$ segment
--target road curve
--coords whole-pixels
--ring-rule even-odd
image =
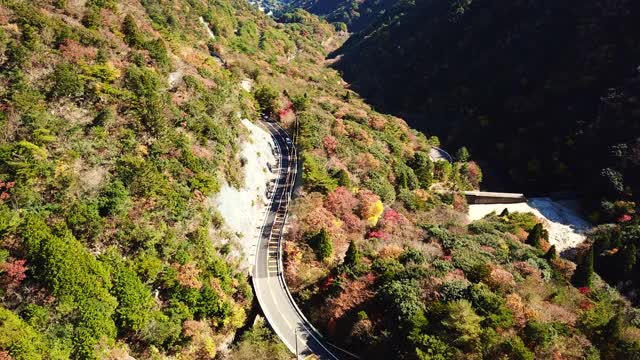
[[[429,156],[431,157],[432,161],[438,161],[443,160],[452,163],[454,162],[453,158],[449,153],[442,149],[434,146],[430,149]]]
[[[324,360],[338,360],[325,343],[317,330],[308,322],[291,297],[282,274],[282,234],[287,215],[288,207],[297,171],[297,157],[295,147],[284,129],[276,123],[262,122],[271,134],[276,146],[275,153],[278,163],[276,170],[278,175],[271,187],[270,202],[260,233],[256,253],[254,270],[252,279],[257,299],[267,320],[275,332],[292,353],[296,354],[297,358],[304,358],[313,354],[318,358]]]

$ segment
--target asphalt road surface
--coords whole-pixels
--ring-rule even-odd
[[[435,161],[444,160],[452,163],[453,159],[451,155],[444,150],[438,147],[431,147],[429,155],[433,161]]]
[[[312,355],[324,360],[338,360],[337,356],[333,354],[328,344],[324,343],[321,336],[305,318],[294,302],[289,293],[282,275],[282,233],[286,218],[291,193],[295,180],[297,169],[297,156],[292,141],[284,130],[277,123],[263,122],[264,126],[271,132],[276,146],[276,157],[279,161],[279,165],[276,170],[278,175],[270,185],[270,202],[261,231],[257,250],[253,276],[253,282],[257,299],[268,322],[285,345],[299,358],[305,358]]]

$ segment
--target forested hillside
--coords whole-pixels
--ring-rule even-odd
[[[333,23],[337,30],[348,30],[351,32],[356,32],[362,30],[379,19],[384,18],[387,13],[400,1],[396,0],[373,0],[355,1],[333,0],[294,0],[289,2],[285,1],[283,7],[285,11],[298,8],[302,8],[327,20],[328,22]]]
[[[320,43],[332,36],[332,26],[310,18],[306,22],[280,26],[243,1],[0,1],[0,164],[0,359],[126,358],[128,354],[141,359],[172,357],[200,359],[222,356],[241,359],[257,348],[267,358],[289,358],[287,350],[262,327],[247,332],[238,344],[228,348],[237,329],[244,327],[254,299],[247,274],[238,270],[242,259],[233,234],[223,231],[222,219],[209,202],[224,182],[237,186],[244,182],[241,158],[237,154],[240,142],[245,141],[247,131],[240,123],[241,117],[259,119],[258,106],[250,92],[241,89],[240,82],[247,78],[261,85],[263,74],[283,72],[295,51],[305,64],[324,57],[325,51]],[[209,32],[198,17],[209,23]]]
[[[532,358],[595,359],[637,358],[640,353],[640,317],[629,301],[593,272],[623,258],[622,274],[601,273],[606,280],[634,288],[633,276],[638,273],[633,246],[639,227],[632,202],[604,203],[623,225],[620,232],[598,229],[590,240],[598,245],[578,250],[578,265],[558,257],[540,220],[529,214],[503,212],[470,224],[466,218],[467,205],[462,190],[478,189],[484,174],[463,148],[452,162],[432,160],[430,150],[441,143],[437,137],[414,130],[399,118],[377,112],[346,84],[325,58],[345,40],[333,25],[300,9],[283,15],[281,24],[241,0],[86,0],[0,0],[0,209],[0,359],[289,359],[293,356],[262,322],[252,323],[257,308],[247,273],[239,271],[244,255],[212,201],[223,184],[240,187],[245,177],[240,147],[250,137],[240,119],[256,121],[265,115],[297,135],[297,145],[302,163],[302,186],[293,202],[285,239],[285,273],[288,285],[308,318],[332,341],[368,359]],[[590,135],[594,142],[605,128],[615,134],[636,114],[636,81],[621,68],[615,91],[608,92]],[[625,138],[625,146],[616,147],[619,161],[609,166],[613,197],[631,197],[624,185],[637,173],[637,143]]]
[[[637,140],[640,124],[637,116],[633,84],[640,54],[639,3],[624,0],[606,1],[506,1],[484,0],[468,1],[421,0],[398,7],[375,25],[352,37],[335,55],[342,55],[336,65],[356,90],[379,109],[405,117],[412,126],[437,133],[449,143],[469,146],[471,153],[491,170],[488,181],[505,189],[532,193],[577,189],[597,203],[606,195],[609,200],[638,200]]]

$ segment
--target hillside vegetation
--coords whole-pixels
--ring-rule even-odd
[[[385,16],[396,4],[402,2],[395,0],[374,0],[354,1],[332,0],[295,0],[284,2],[283,11],[300,8],[322,17],[335,26],[336,30],[345,31],[356,32],[361,30]]]
[[[330,37],[332,27],[319,21],[282,27],[241,1],[102,1],[1,1],[0,5],[0,170],[0,357],[17,359],[122,358],[128,353],[138,358],[159,358],[170,355],[182,358],[213,358],[227,347],[236,330],[244,326],[254,298],[246,273],[238,273],[239,252],[232,234],[222,231],[221,217],[208,204],[223,182],[238,186],[244,182],[241,158],[236,153],[246,135],[240,117],[258,118],[258,103],[238,85],[249,76],[260,82],[261,72],[284,72],[288,57],[298,51],[304,63],[325,56],[320,41]],[[272,341],[257,328],[254,335],[246,335],[230,356],[242,357],[242,349]],[[288,356],[285,348],[273,345],[264,357]],[[206,19],[216,39],[211,38],[198,17]]]
[[[377,112],[354,93],[324,58],[345,40],[334,26],[300,9],[285,14],[279,24],[242,0],[34,1],[4,0],[0,2],[0,134],[0,359],[128,358],[151,359],[286,359],[292,357],[265,325],[248,317],[255,302],[247,274],[237,271],[242,254],[236,243],[238,235],[225,231],[222,218],[209,204],[224,182],[237,187],[244,183],[243,159],[236,153],[247,135],[240,119],[258,120],[264,114],[295,132],[303,169],[301,193],[294,201],[285,244],[287,281],[306,314],[331,340],[369,359],[534,358],[598,359],[637,358],[640,353],[639,315],[629,302],[595,274],[602,254],[580,249],[578,266],[557,257],[539,220],[528,214],[499,214],[468,225],[463,190],[478,189],[483,173],[464,147],[457,152],[455,162],[433,161],[428,153],[440,140],[410,128],[402,119]],[[636,219],[626,212],[624,234],[600,237],[602,252],[635,239]],[[621,162],[618,172],[634,166]],[[632,277],[633,265],[624,276]],[[620,203],[611,209],[627,209]]]
[[[448,144],[466,145],[481,163],[491,170],[487,180],[507,190],[529,193],[576,190],[587,198],[591,209],[601,211],[599,218],[594,212],[591,220],[596,222],[614,219],[621,214],[607,203],[600,209],[600,200],[639,200],[638,135],[640,130],[635,101],[637,94],[634,83],[640,50],[638,19],[640,12],[638,3],[624,0],[608,1],[506,1],[484,0],[469,1],[419,0],[397,6],[381,20],[352,37],[335,55],[342,55],[336,65],[356,90],[379,109],[406,117],[411,126],[439,134]]]

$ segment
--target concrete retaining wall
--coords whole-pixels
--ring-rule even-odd
[[[493,192],[471,191],[466,191],[465,194],[468,204],[497,204],[518,203],[527,202],[526,198],[524,194],[516,193],[499,193]]]

